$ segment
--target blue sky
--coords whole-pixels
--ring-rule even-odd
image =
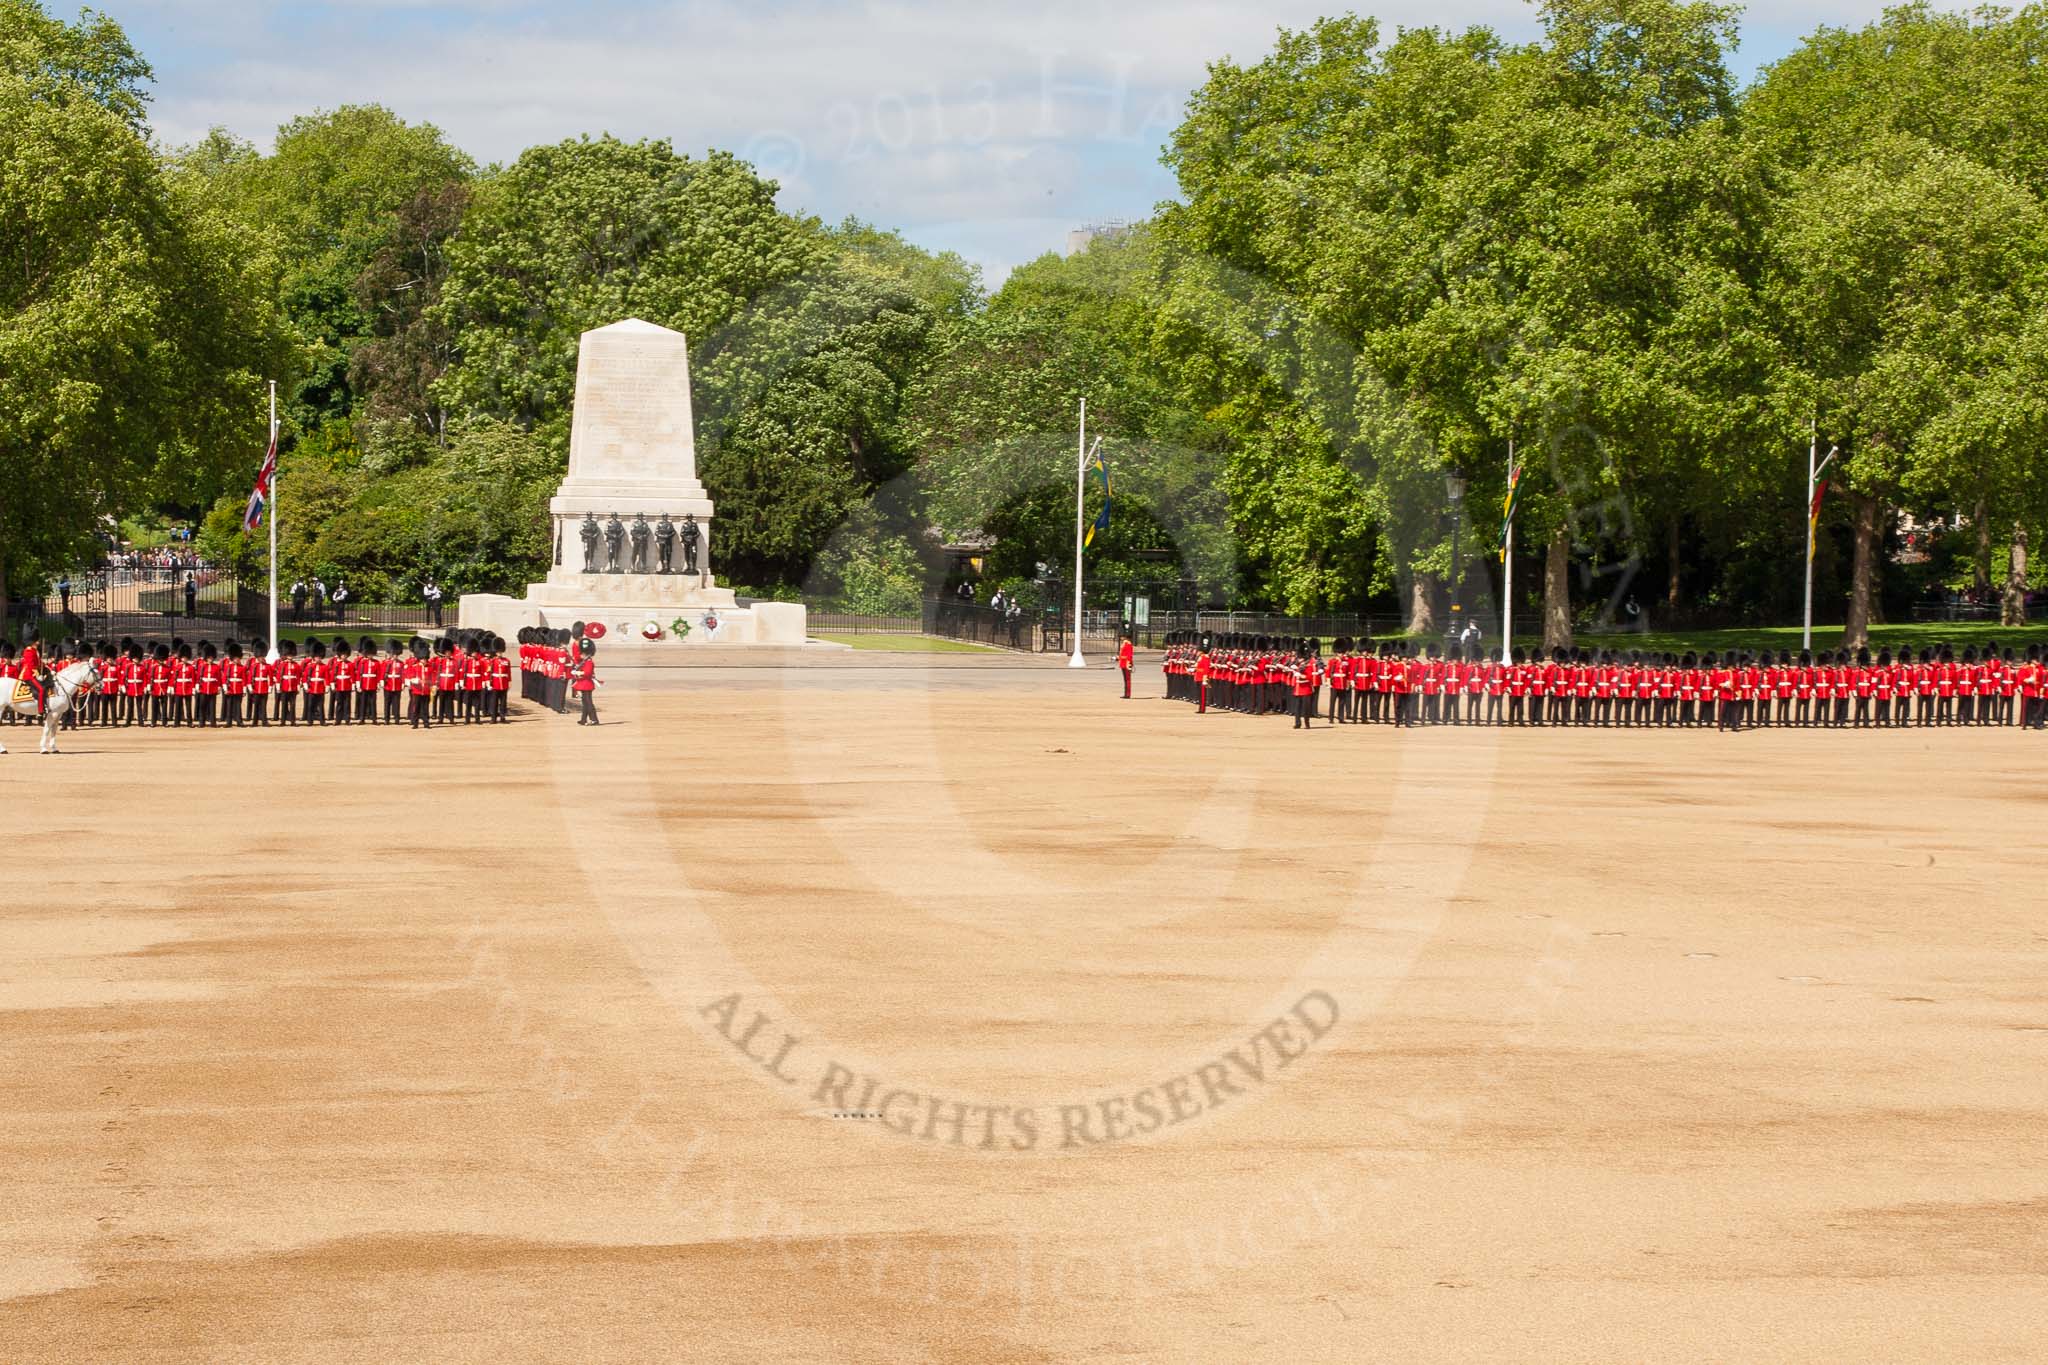
[[[1257,60],[1279,26],[1302,27],[1337,7],[1324,0],[1225,3],[1218,0],[1054,0],[1014,8],[904,0],[827,4],[799,0],[537,3],[526,0],[311,0],[253,7],[238,0],[101,0],[157,68],[154,124],[165,143],[186,143],[218,124],[267,147],[276,125],[297,114],[350,102],[381,102],[411,121],[430,121],[481,161],[510,160],[524,147],[589,132],[666,137],[688,153],[720,146],[745,156],[782,183],[782,206],[834,219],[854,214],[978,261],[993,284],[1014,265],[1062,245],[1068,229],[1095,220],[1142,217],[1174,189],[1158,153],[1211,59]],[[1746,77],[1821,23],[1861,25],[1881,12],[1875,0],[1797,0],[1746,21],[1736,67]],[[1369,8],[1386,26],[1487,24],[1511,39],[1534,36],[1534,9],[1518,0],[1392,0]]]

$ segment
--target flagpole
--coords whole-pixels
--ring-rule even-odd
[[[1081,642],[1083,599],[1083,570],[1085,481],[1087,460],[1086,433],[1086,401],[1084,396],[1080,401],[1079,437],[1077,449],[1077,484],[1075,550],[1073,644],[1072,652],[1068,662],[1069,668],[1085,668]]]
[[[1501,661],[1504,666],[1511,662],[1512,614],[1513,589],[1512,584],[1513,522],[1510,516],[1505,531],[1503,562],[1504,567],[1503,620],[1501,651]],[[1509,496],[1512,497],[1515,470],[1514,441],[1510,436],[1508,443],[1507,475],[1509,486]]]
[[[1839,446],[1832,447],[1829,456],[1817,462],[1817,419],[1810,419],[1809,469],[1807,487],[1808,527],[1806,545],[1802,649],[1811,651],[1813,562],[1816,545],[1818,507],[1814,504],[1818,477],[1839,454]]]
[[[277,488],[279,471],[272,469],[269,496],[269,643],[266,661],[274,666],[281,658],[279,643],[277,537],[279,505]],[[277,442],[276,387],[274,380],[269,382],[269,448],[274,451]]]

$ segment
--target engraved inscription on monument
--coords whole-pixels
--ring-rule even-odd
[[[680,334],[634,320],[589,333],[583,338],[572,423],[569,483],[629,484],[639,491],[654,492],[661,486],[695,485],[696,477],[686,338]]]

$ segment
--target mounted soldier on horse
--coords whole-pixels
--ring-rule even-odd
[[[1,704],[18,715],[42,721],[43,731],[39,753],[57,753],[57,727],[79,698],[101,683],[101,675],[97,664],[91,657],[69,665],[53,676],[47,676],[37,645],[33,641],[23,649],[10,693]],[[0,755],[6,752],[4,745],[0,745]]]

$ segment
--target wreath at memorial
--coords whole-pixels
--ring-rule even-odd
[[[656,620],[650,617],[643,624],[640,632],[643,639],[650,641],[655,641],[661,639],[663,633],[662,628]]]

